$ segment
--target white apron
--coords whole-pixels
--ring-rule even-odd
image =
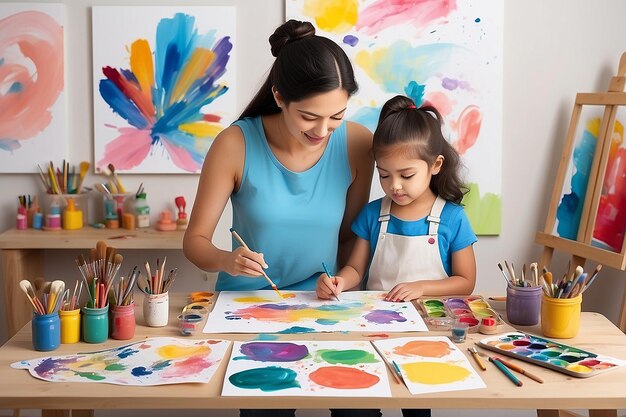
[[[414,281],[424,279],[440,279],[448,277],[441,259],[438,242],[438,231],[440,216],[446,201],[438,196],[431,209],[430,215],[426,218],[429,225],[428,235],[416,236],[404,236],[387,233],[387,228],[390,217],[391,199],[386,196],[382,199],[379,221],[381,225],[376,248],[370,267],[366,290],[390,291],[397,283]]]

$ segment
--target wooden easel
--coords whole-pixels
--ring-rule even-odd
[[[621,253],[614,252],[591,245],[607,165],[616,116],[619,106],[626,106],[626,94],[624,90],[626,83],[626,53],[623,53],[619,63],[618,74],[611,79],[607,93],[577,93],[564,149],[560,161],[551,199],[544,231],[536,234],[536,243],[545,247],[538,267],[549,266],[555,249],[571,254],[571,266],[572,270],[578,265],[583,266],[586,260],[592,260],[605,266],[621,270],[626,270],[626,237],[622,245]],[[566,174],[572,155],[577,128],[584,105],[603,106],[604,111],[597,140],[576,240],[566,239],[553,234],[556,222],[557,208],[561,198]],[[626,290],[623,297],[618,326],[626,334]]]

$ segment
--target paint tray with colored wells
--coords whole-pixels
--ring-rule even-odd
[[[446,307],[443,299],[420,299],[418,302],[419,309],[426,323],[430,326],[436,329],[449,329],[454,321],[453,317]]]
[[[432,326],[437,327],[449,327],[455,320],[459,320],[468,323],[471,332],[476,332],[481,319],[485,317],[493,317],[496,321],[498,325],[502,323],[501,317],[489,304],[483,297],[477,296],[471,296],[467,297],[448,298],[434,299],[426,299],[420,300],[420,307],[425,316],[425,321]]]
[[[625,361],[601,355],[533,335],[519,332],[511,332],[505,334],[497,335],[481,340],[477,345],[495,352],[557,371],[574,377],[583,378],[589,377],[608,370],[623,366]]]

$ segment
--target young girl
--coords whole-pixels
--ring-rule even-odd
[[[386,196],[367,205],[352,224],[352,229],[358,237],[348,262],[332,279],[324,274],[319,277],[316,290],[319,298],[330,299],[344,290],[356,287],[365,279],[362,289],[387,291],[386,301],[409,301],[424,296],[440,296],[456,294],[471,294],[475,285],[475,258],[472,246],[477,240],[460,203],[465,192],[459,175],[460,159],[457,153],[441,134],[441,115],[432,107],[417,108],[409,98],[397,95],[384,105],[373,140],[373,149],[381,184]]]

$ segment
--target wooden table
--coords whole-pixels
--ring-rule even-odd
[[[44,249],[85,249],[94,248],[98,240],[104,240],[108,246],[113,246],[119,249],[182,249],[183,231],[162,232],[152,229],[127,230],[123,229],[96,229],[88,227],[78,230],[43,231],[34,229],[20,230],[10,230],[0,234],[0,246],[2,262],[2,277],[4,289],[4,305],[7,322],[7,330],[9,338],[13,335],[32,318],[32,308],[19,286],[19,282],[23,279],[32,280],[39,276],[44,276]],[[120,238],[123,236],[134,236],[131,238]]]
[[[209,384],[184,384],[149,387],[136,387],[112,385],[96,386],[91,383],[49,383],[34,378],[25,370],[15,370],[8,366],[15,361],[39,357],[99,350],[119,346],[129,342],[111,340],[95,345],[84,344],[63,345],[54,352],[45,353],[32,351],[30,325],[24,327],[0,349],[0,408],[38,408],[52,410],[74,409],[73,415],[90,415],[90,409],[209,409],[280,408],[318,409],[323,408],[393,408],[500,409],[541,409],[541,416],[558,416],[558,409],[591,409],[590,416],[616,416],[615,409],[626,409],[626,369],[616,369],[585,379],[576,378],[527,363],[520,363],[529,371],[544,379],[546,383],[540,384],[521,376],[523,387],[516,387],[489,362],[487,372],[480,371],[466,349],[486,336],[479,334],[470,334],[467,341],[458,347],[469,356],[470,361],[487,385],[486,389],[446,392],[412,396],[404,385],[397,384],[389,373],[392,398],[282,397],[278,402],[275,397],[221,397],[220,393],[227,364],[224,360]],[[574,346],[626,360],[626,336],[605,317],[597,313],[585,312],[582,316],[582,326],[579,336],[563,342]],[[164,328],[149,328],[144,326],[140,306],[136,307],[137,325],[134,341],[153,336],[178,336],[175,318],[184,306],[184,296],[171,296],[170,305],[170,324]],[[340,340],[373,339],[361,333],[280,334],[280,340]],[[252,340],[258,336],[251,334],[229,334],[217,335],[197,334],[194,338],[217,338],[229,340]],[[445,331],[433,331],[428,333],[398,333],[391,336],[448,335]],[[539,334],[537,326],[519,329]],[[505,332],[513,329],[504,324],[501,330]]]

